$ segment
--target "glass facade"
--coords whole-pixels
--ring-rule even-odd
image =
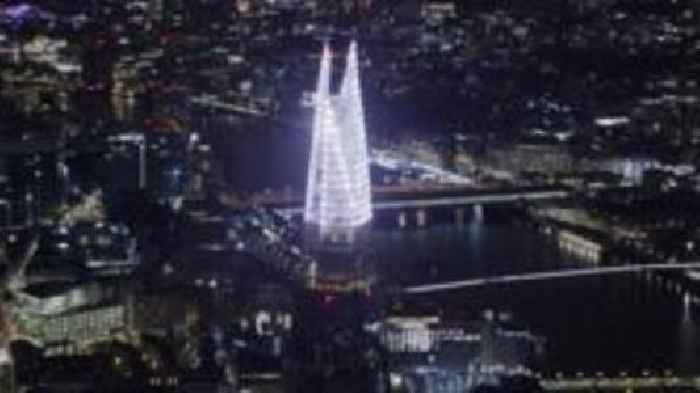
[[[368,157],[366,143],[366,135],[359,79],[357,45],[353,42],[350,46],[345,74],[339,95],[332,96],[330,92],[331,52],[327,43],[324,47],[317,92],[315,98],[315,112],[313,128],[311,155],[309,160],[305,217],[305,221],[318,226],[322,237],[329,236],[362,226],[370,221],[372,216]]]

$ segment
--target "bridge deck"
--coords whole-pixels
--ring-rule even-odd
[[[403,292],[409,294],[416,294],[429,293],[473,287],[477,287],[498,284],[571,278],[645,271],[654,270],[679,270],[696,269],[700,268],[700,262],[689,262],[672,264],[668,263],[642,264],[636,264],[617,266],[604,266],[600,267],[572,269],[514,274],[471,279],[431,284],[412,286],[404,288]]]
[[[428,190],[408,189],[398,190],[400,189],[373,190],[372,204],[375,210],[386,210],[408,208],[452,206],[476,204],[509,203],[525,200],[535,200],[564,199],[570,197],[570,190],[560,187],[542,187],[514,188],[494,190],[475,189],[459,187],[460,188],[444,188]],[[259,201],[262,205],[282,211],[283,213],[294,214],[300,214],[304,199],[296,196],[281,199],[272,197]]]

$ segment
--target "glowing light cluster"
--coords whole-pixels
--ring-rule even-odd
[[[334,230],[344,231],[364,225],[372,219],[370,180],[365,125],[359,77],[357,47],[354,41],[350,46],[346,68],[339,95],[330,95],[331,53],[328,44],[324,45],[317,90],[314,103],[315,113],[313,127],[311,154],[309,162],[306,200],[304,217],[306,222],[318,225],[322,234],[332,234]]]

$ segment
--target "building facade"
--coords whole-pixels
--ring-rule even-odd
[[[319,232],[320,238],[335,241],[352,240],[355,229],[369,223],[372,217],[369,171],[365,126],[360,87],[357,53],[357,45],[353,42],[350,46],[345,73],[339,95],[331,95],[330,90],[331,64],[332,56],[328,43],[324,46],[317,92],[315,98],[315,113],[313,125],[312,145],[308,168],[307,190],[304,219],[308,226]]]
[[[482,319],[466,323],[450,323],[433,314],[413,316],[391,316],[382,321],[376,332],[387,353],[391,391],[408,393],[451,392],[464,392],[481,385],[499,386],[510,377],[533,377],[537,355],[543,350],[543,340],[529,331],[513,323],[511,313],[486,310]]]

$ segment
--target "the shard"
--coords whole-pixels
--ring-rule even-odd
[[[351,238],[354,230],[367,224],[372,219],[370,180],[365,125],[359,77],[357,47],[356,42],[351,42],[348,54],[345,71],[339,95],[332,95],[330,89],[332,56],[328,44],[324,44],[315,102],[311,153],[308,169],[307,190],[304,217],[305,222],[319,231],[321,237],[342,240]]]

